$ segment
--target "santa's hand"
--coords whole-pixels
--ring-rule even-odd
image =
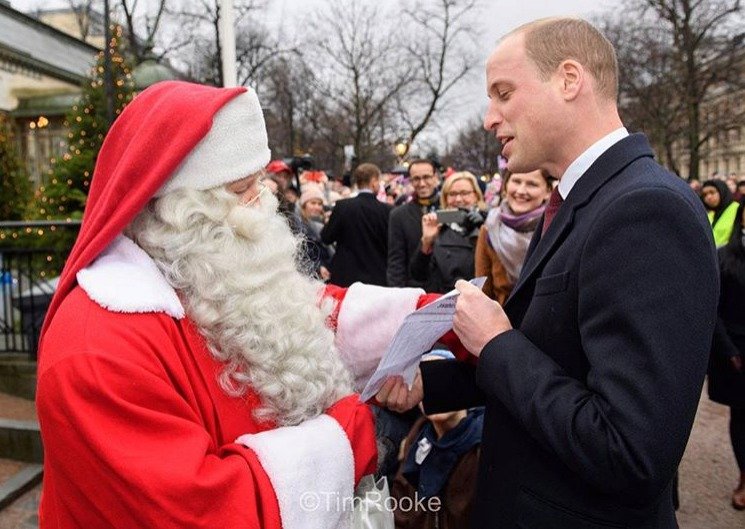
[[[383,406],[394,411],[401,413],[410,410],[420,403],[423,399],[423,387],[420,370],[418,368],[416,374],[411,390],[400,376],[388,378],[376,395],[375,399]]]
[[[356,487],[362,477],[368,474],[372,474],[376,471],[377,459],[377,450],[374,421],[372,413],[368,406],[360,401],[358,394],[352,394],[338,401],[325,412],[337,421],[341,426],[348,438],[353,451],[354,463],[354,482]]]
[[[499,304],[485,295],[481,289],[466,281],[460,280],[454,285],[460,293],[456,305],[456,309],[453,321],[453,329],[461,342],[471,354],[478,357],[486,344],[496,336],[512,328],[510,321]]]

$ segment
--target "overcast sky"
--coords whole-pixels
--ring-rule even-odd
[[[429,131],[432,136],[442,138],[453,138],[457,130],[463,127],[468,120],[483,113],[486,107],[485,80],[483,65],[496,40],[510,30],[523,23],[542,17],[561,15],[574,15],[586,17],[620,3],[618,0],[482,0],[482,16],[478,17],[481,26],[474,28],[479,34],[480,65],[471,77],[462,83],[455,94],[456,104],[446,118],[440,120],[436,129]],[[279,31],[298,31],[295,27],[295,22],[305,19],[308,14],[322,6],[326,0],[265,0],[268,7],[265,22]],[[68,0],[11,0],[12,6],[25,12],[35,8],[50,8],[70,5]],[[396,6],[401,4],[395,0],[363,0]],[[401,31],[396,20],[392,20],[391,31],[394,38],[396,30]],[[156,0],[140,0],[140,3],[152,3]],[[442,142],[438,142],[441,148],[446,147]],[[113,5],[117,0],[109,0]],[[411,3],[415,0],[404,0]],[[173,4],[178,0],[170,0]]]

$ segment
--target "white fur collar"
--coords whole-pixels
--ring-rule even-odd
[[[129,238],[119,235],[99,256],[93,263],[76,274],[78,283],[91,299],[102,307],[113,312],[138,313],[163,312],[179,320],[185,316],[185,311],[175,291],[167,281],[150,256]]]

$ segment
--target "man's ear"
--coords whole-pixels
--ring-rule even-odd
[[[560,88],[562,96],[565,101],[572,101],[578,96],[582,89],[584,84],[588,81],[587,73],[580,63],[571,59],[562,62],[559,66],[557,70],[558,79],[561,84]]]

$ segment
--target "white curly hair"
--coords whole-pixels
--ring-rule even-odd
[[[335,346],[333,332],[325,325],[334,303],[320,299],[323,284],[298,271],[297,255],[302,239],[292,234],[286,221],[277,211],[277,200],[269,193],[264,193],[258,206],[242,207],[237,196],[222,187],[204,191],[181,189],[151,201],[126,230],[127,234],[153,258],[168,281],[178,292],[189,316],[201,331],[213,356],[225,365],[219,376],[219,384],[229,395],[238,396],[254,390],[263,403],[254,413],[257,420],[271,420],[280,425],[293,425],[317,416],[340,398],[352,392],[351,377],[341,360]]]

